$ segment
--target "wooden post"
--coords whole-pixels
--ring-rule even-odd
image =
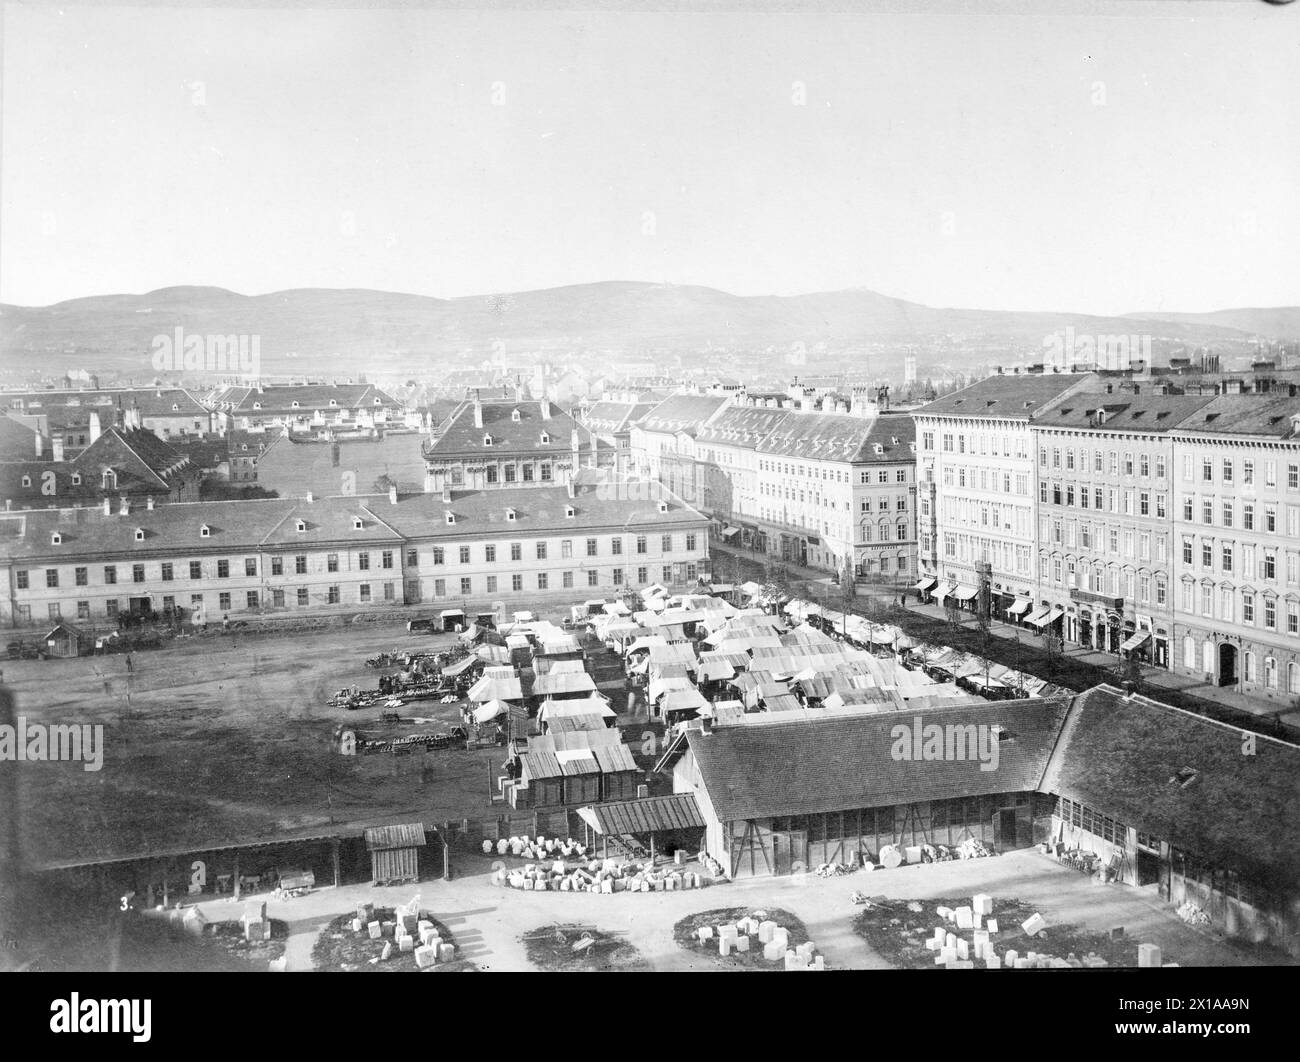
[[[602,834],[602,858],[608,858],[608,842],[607,835]]]
[[[164,864],[163,875],[163,904],[164,908],[170,907],[169,898],[169,872],[168,867]]]
[[[650,865],[652,870],[654,868],[656,861],[655,836],[655,831],[650,831]]]
[[[452,880],[450,849],[449,845],[444,837],[443,852],[443,880],[448,881]]]
[[[239,850],[236,848],[234,858],[234,869],[233,878],[234,886],[233,897],[235,902],[239,902],[241,895],[241,882],[239,868]]]
[[[336,838],[331,841],[332,853],[332,859],[334,886],[339,887],[341,883],[340,852],[340,840]]]

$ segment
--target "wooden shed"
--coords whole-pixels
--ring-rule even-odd
[[[370,828],[364,831],[365,843],[371,857],[372,869],[372,880],[375,885],[385,885],[419,881],[419,852],[427,843],[423,825],[419,823]]]
[[[49,656],[56,658],[70,658],[79,656],[86,641],[84,634],[80,629],[66,622],[60,622],[46,635],[44,640]]]

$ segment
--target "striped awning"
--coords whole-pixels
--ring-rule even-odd
[[[961,601],[969,600],[975,597],[978,593],[978,588],[963,585],[959,585],[953,592],[954,598]]]
[[[1009,614],[1018,616],[1023,615],[1029,611],[1032,607],[1032,600],[1026,597],[1017,597],[1014,602],[1008,609]]]
[[[732,526],[728,526],[723,529],[721,534],[723,538],[729,538],[739,533],[739,528]]]
[[[1046,623],[1051,612],[1050,607],[1042,607],[1028,618],[1027,622],[1031,625],[1037,627],[1041,626]]]
[[[919,581],[914,585],[913,589],[919,591],[927,591],[937,584],[938,580],[936,578],[927,576]]]
[[[941,603],[944,597],[952,593],[956,587],[956,584],[949,582],[941,585],[933,591],[933,596],[935,603]]]
[[[1130,652],[1141,647],[1150,639],[1151,635],[1149,631],[1142,630],[1136,632],[1123,642],[1120,648],[1122,652]]]

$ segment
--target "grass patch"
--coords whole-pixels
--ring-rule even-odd
[[[940,925],[969,942],[973,939],[971,930],[957,930],[937,914],[938,907],[956,908],[970,904],[970,896],[919,900],[904,900],[870,897],[871,905],[854,919],[853,928],[881,957],[896,967],[908,969],[934,968],[935,952],[925,949],[925,942]],[[1020,927],[1035,911],[1035,907],[1017,899],[993,898],[993,917],[999,923],[999,931],[990,938],[995,951],[1002,958],[1011,949],[1023,956],[1029,951],[1064,959],[1072,953],[1079,959],[1093,951],[1114,967],[1136,967],[1138,942],[1125,937],[1114,941],[1106,934],[1085,932],[1069,924],[1056,924],[1048,921],[1046,929],[1031,938]],[[972,959],[976,968],[987,968],[984,959]]]
[[[750,951],[742,953],[734,951],[727,957],[720,955],[716,931],[718,926],[735,922],[743,918],[755,918],[760,921],[769,920],[786,929],[789,937],[788,948],[795,948],[809,940],[807,930],[800,919],[787,910],[776,908],[728,907],[695,913],[680,920],[673,926],[673,936],[679,946],[710,961],[711,965],[724,970],[784,970],[784,963],[763,959],[763,947],[755,934],[750,938]],[[699,940],[698,929],[711,925],[715,931],[714,938],[703,942]]]
[[[635,947],[616,936],[589,925],[557,925],[539,928],[522,937],[528,960],[541,970],[549,972],[617,972],[644,971],[650,968]]]
[[[356,932],[350,926],[356,913],[351,911],[333,919],[319,934],[312,951],[313,970],[328,972],[463,972],[477,969],[471,961],[460,958],[420,970],[411,952],[400,952],[394,942],[392,926],[386,928],[386,935],[377,940],[371,940],[366,929]],[[458,956],[460,947],[450,930],[427,911],[421,911],[418,918],[431,922],[444,943],[456,944]],[[383,922],[395,922],[394,908],[375,907],[373,919]],[[381,958],[386,944],[394,945],[388,961]]]

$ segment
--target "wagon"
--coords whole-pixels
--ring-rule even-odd
[[[315,885],[314,874],[311,870],[302,870],[293,869],[280,871],[278,888],[284,898],[306,895]]]

